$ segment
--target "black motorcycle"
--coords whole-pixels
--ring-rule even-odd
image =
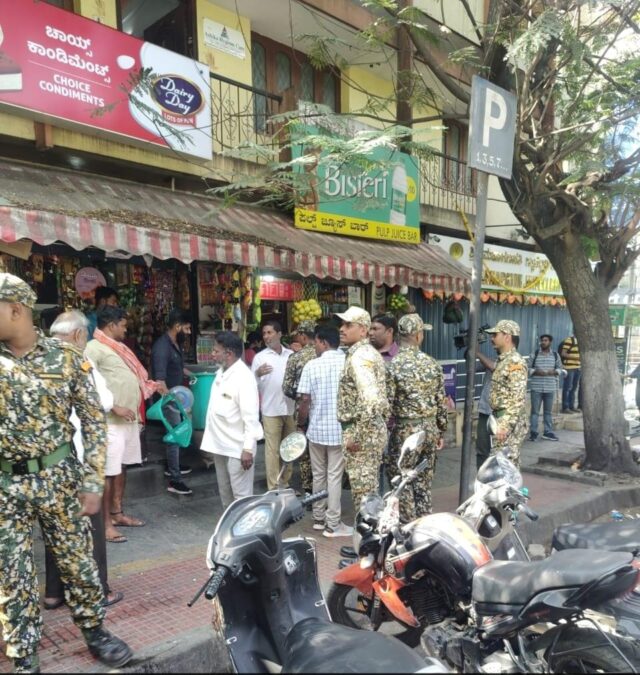
[[[423,462],[410,471],[401,471],[402,479],[384,499],[366,498],[356,520],[360,561],[340,571],[330,593],[329,605],[333,618],[349,625],[359,625],[376,630],[386,621],[393,619],[412,634],[421,630],[424,650],[463,672],[588,672],[592,669],[604,672],[634,672],[638,657],[636,641],[603,631],[598,623],[588,618],[585,613],[607,601],[634,591],[639,581],[640,565],[630,553],[594,552],[586,559],[580,551],[562,551],[541,562],[496,561],[480,535],[465,519],[447,512],[422,517],[406,525],[399,525],[397,502],[400,490],[424,468]]]
[[[436,659],[423,657],[394,638],[375,633],[367,634],[331,622],[318,580],[314,539],[301,537],[282,540],[283,531],[304,517],[306,505],[327,496],[326,491],[299,500],[293,489],[283,489],[237,500],[222,515],[210,540],[207,553],[207,563],[213,574],[202,589],[208,599],[214,599],[214,624],[223,632],[234,669],[238,673],[265,672],[315,673],[320,672],[376,673],[389,672],[447,672],[446,666]],[[281,455],[285,461],[293,461],[303,453],[307,441],[302,434],[292,434],[282,441]]]

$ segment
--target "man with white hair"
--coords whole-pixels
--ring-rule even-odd
[[[53,323],[50,329],[50,335],[76,347],[83,353],[87,343],[89,323],[87,317],[78,310],[61,313]],[[107,560],[104,521],[102,514],[98,513],[89,517],[91,524],[93,543],[93,556],[97,564],[105,598],[102,606],[110,606],[120,601],[123,597],[122,592],[112,592],[108,584]],[[55,561],[49,549],[45,547],[46,586],[43,604],[45,609],[55,609],[64,604],[63,587]],[[113,396],[101,374],[97,370],[88,358],[93,368],[90,374],[96,387],[101,404],[105,412],[109,412],[113,405]],[[82,442],[81,423],[76,413],[73,409],[70,420],[75,430],[73,442],[78,459],[82,462],[84,453]]]

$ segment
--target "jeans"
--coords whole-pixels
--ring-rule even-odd
[[[579,368],[577,369],[568,369],[567,374],[564,379],[562,395],[562,410],[573,409],[575,408],[575,395],[579,385],[581,372]]]
[[[543,404],[543,422],[544,434],[548,434],[553,432],[552,414],[552,408],[555,395],[555,391],[547,392],[541,392],[531,391],[531,406],[530,429],[530,433],[538,433],[538,422],[541,403]]]
[[[167,469],[170,474],[169,480],[173,482],[181,482],[180,463],[179,464],[180,455],[180,447],[174,443],[172,444],[166,444],[166,449]],[[163,407],[163,412],[167,421],[170,425],[175,426],[181,421],[181,415],[177,407],[170,403]]]

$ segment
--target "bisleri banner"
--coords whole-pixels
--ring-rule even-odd
[[[122,142],[144,147],[150,143],[157,148],[207,160],[212,158],[210,69],[206,65],[39,0],[0,0],[0,108],[38,120],[81,130],[85,133],[111,137]],[[145,72],[150,86],[142,87],[139,83],[140,72]]]
[[[295,210],[295,226],[306,230],[416,244],[420,243],[419,165],[416,159],[391,147],[377,147],[370,154],[374,169],[364,173],[348,163],[335,161],[304,162],[304,171],[309,174],[301,189]],[[294,146],[293,156],[312,156],[313,152],[300,146]]]

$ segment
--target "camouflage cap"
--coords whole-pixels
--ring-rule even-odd
[[[369,312],[360,307],[354,306],[350,306],[346,312],[340,313],[336,313],[335,315],[344,322],[359,324],[369,329],[371,325],[371,318]]]
[[[398,334],[405,336],[412,335],[424,330],[432,330],[432,324],[425,324],[417,313],[410,313],[401,317],[398,322]]]
[[[517,322],[510,320],[501,320],[493,327],[486,330],[485,332],[490,333],[499,333],[499,332],[507,334],[514,336],[520,336],[520,328]]]
[[[314,321],[308,320],[301,320],[297,325],[295,329],[294,333],[313,334],[315,330],[316,325]]]
[[[14,275],[7,273],[0,273],[0,302],[16,303],[20,303],[32,309],[35,305],[37,300],[36,294],[33,290],[24,280]]]

